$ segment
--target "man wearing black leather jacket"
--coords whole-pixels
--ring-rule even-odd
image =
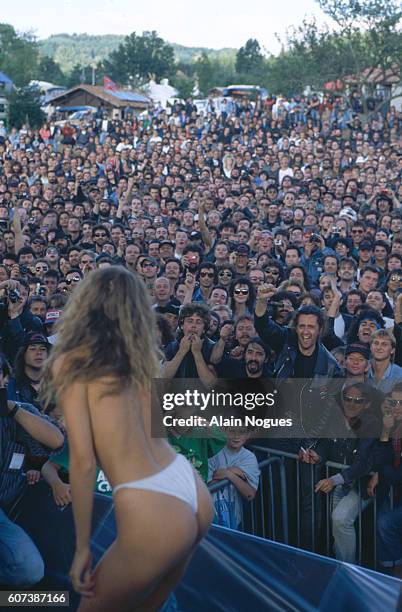
[[[344,437],[320,440],[315,450],[310,450],[302,456],[302,460],[307,463],[314,464],[329,461],[345,465],[344,469],[319,481],[314,490],[320,497],[322,493],[328,494],[332,493],[330,501],[331,505],[332,531],[334,539],[336,558],[345,562],[356,563],[356,537],[354,524],[359,512],[359,507],[363,511],[368,504],[367,498],[361,500],[361,496],[365,494],[365,484],[363,490],[359,492],[360,479],[368,475],[376,460],[377,439],[380,433],[381,423],[379,416],[379,402],[378,395],[372,393],[371,386],[366,383],[354,381],[347,381],[343,387],[340,400],[345,419],[345,430]]]
[[[274,375],[281,397],[286,399],[285,411],[293,420],[293,439],[276,440],[276,445],[288,452],[299,454],[300,449],[308,449],[317,443],[317,439],[338,429],[341,418],[339,407],[335,400],[342,372],[337,362],[320,341],[320,336],[324,323],[323,311],[314,306],[306,306],[298,310],[293,320],[294,327],[281,327],[274,322],[267,309],[268,301],[276,290],[272,285],[262,284],[258,288],[255,312],[255,327],[260,337],[275,353]],[[322,472],[320,464],[311,469],[302,463],[300,470],[302,547],[315,550],[322,513],[322,500],[312,496],[313,483],[319,479]],[[288,467],[288,480],[291,484],[290,491],[294,492],[294,476]],[[313,531],[311,516],[314,508],[317,519],[315,523],[318,532]]]

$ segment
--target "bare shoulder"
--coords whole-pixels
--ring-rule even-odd
[[[93,379],[87,382],[88,397],[91,404],[94,402],[98,403],[105,398],[112,399],[117,399],[126,395],[127,391],[127,388],[119,378],[111,376],[104,376]]]
[[[65,367],[66,360],[66,356],[67,355],[63,354],[57,357],[54,361],[51,368],[53,376],[56,377],[63,371],[63,367]]]
[[[77,380],[72,382],[67,386],[65,387],[60,395],[60,400],[63,405],[68,404],[72,402],[82,404],[87,404],[87,394],[85,382]],[[55,379],[62,377],[64,371],[68,364],[67,356],[63,354],[56,359],[52,365],[52,373]]]

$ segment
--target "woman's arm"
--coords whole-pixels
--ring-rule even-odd
[[[89,551],[93,502],[93,490],[96,473],[96,461],[86,386],[82,383],[76,382],[64,392],[61,398],[61,406],[63,410],[69,440],[70,460],[69,471],[73,510],[76,533],[76,551]]]

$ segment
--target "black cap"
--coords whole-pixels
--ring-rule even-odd
[[[24,347],[25,349],[33,345],[45,345],[48,349],[51,345],[47,339],[42,333],[38,332],[30,332],[26,334],[24,342]]]
[[[366,359],[369,360],[370,356],[370,350],[369,346],[361,343],[356,342],[346,346],[345,352],[345,356],[347,356],[353,353],[357,353],[361,355]]]
[[[365,240],[363,240],[358,247],[360,251],[361,250],[373,250],[373,243],[369,241]]]
[[[240,255],[246,255],[248,256],[250,252],[250,250],[249,246],[245,243],[241,243],[237,245],[234,250],[235,252],[236,253]]]

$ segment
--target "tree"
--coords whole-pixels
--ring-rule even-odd
[[[307,85],[316,90],[324,90],[326,84],[330,84],[335,94],[356,91],[363,105],[363,110],[367,112],[367,97],[377,98],[378,104],[374,110],[378,110],[380,102],[375,89],[379,85],[390,91],[390,81],[400,81],[402,36],[399,26],[402,11],[394,0],[344,0],[317,0],[323,10],[337,24],[332,29],[327,26],[319,28],[315,21],[304,21],[302,25],[288,31],[284,48],[277,58],[269,58],[269,87],[274,91],[288,95],[300,94]]]
[[[172,80],[172,84],[178,91],[178,96],[182,99],[187,99],[190,97],[192,97],[195,84],[195,79],[186,75],[179,71]]]
[[[213,68],[210,60],[205,52],[203,52],[196,62],[196,72],[198,79],[200,91],[206,96],[208,92],[213,86],[219,85],[214,82]]]
[[[12,26],[8,24],[0,24],[0,67],[12,80],[17,87],[27,85],[36,73],[38,62],[38,47],[34,38],[29,34],[25,33],[21,34],[17,34]]]
[[[259,43],[256,39],[249,39],[244,46],[239,49],[236,56],[236,63],[235,65],[237,74],[252,75],[256,75],[260,73],[263,66],[264,60]]]
[[[45,119],[45,115],[41,109],[40,92],[37,87],[27,86],[15,89],[8,95],[9,105],[9,123],[10,127],[20,128],[24,123],[28,123],[31,127],[36,128],[40,127],[43,123]]]
[[[211,59],[204,51],[195,63],[195,69],[198,80],[200,91],[205,95],[207,95],[209,90],[214,87],[222,87],[233,83],[235,76],[234,66],[229,62],[220,61],[219,58]]]
[[[402,33],[400,28],[402,15],[402,6],[398,0],[317,0],[321,8],[337,25],[337,29],[345,42],[349,51],[350,63],[354,70],[345,75],[345,84],[351,85],[361,94],[372,91],[376,84],[385,85],[391,74],[401,78],[402,58]]]
[[[42,56],[39,61],[37,69],[37,76],[38,80],[44,80],[52,83],[58,85],[65,85],[66,77],[60,67],[53,59],[48,56]]]
[[[133,82],[141,83],[148,80],[152,76],[157,80],[166,77],[170,77],[175,72],[175,61],[173,48],[156,34],[155,30],[151,32],[143,32],[143,36],[138,36],[135,32],[125,37],[124,42],[120,44],[117,50],[112,52],[109,57],[104,63],[105,69],[108,75],[114,80],[118,82],[127,84]]]

